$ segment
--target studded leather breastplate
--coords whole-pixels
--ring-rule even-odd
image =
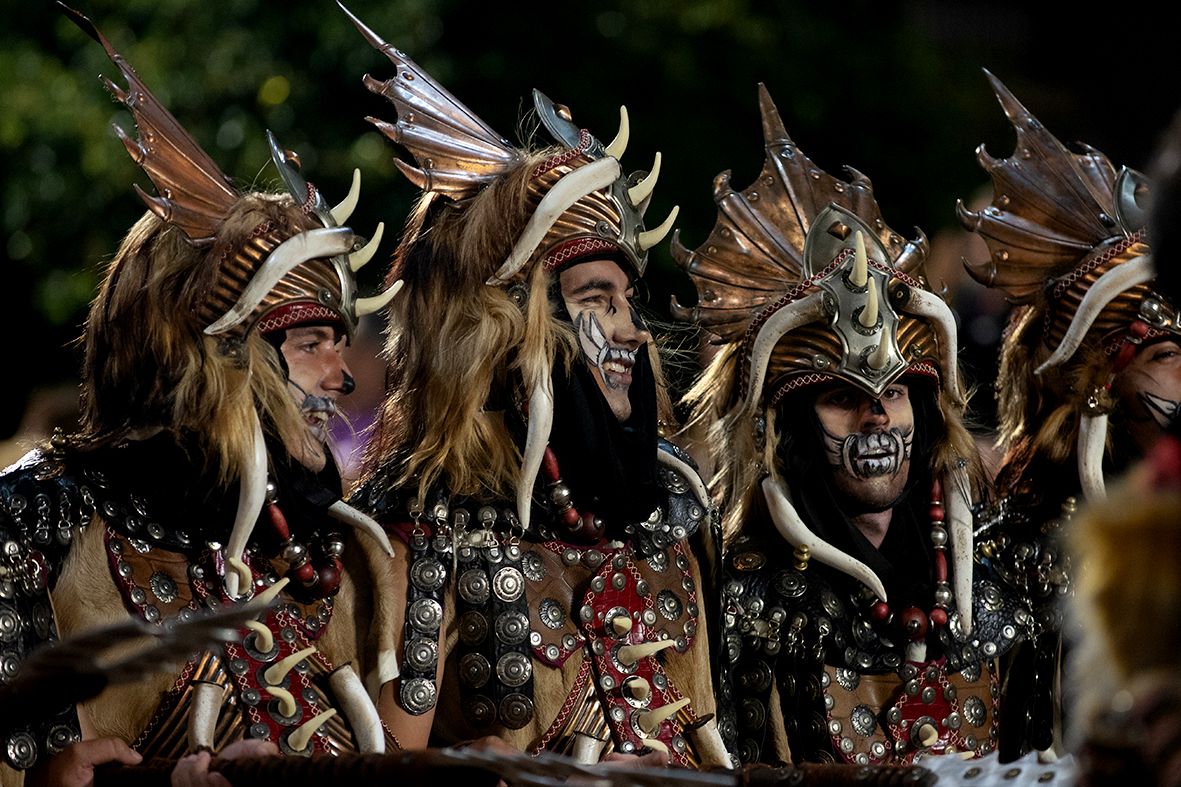
[[[794,761],[841,761],[866,764],[909,762],[932,753],[968,751],[983,755],[996,747],[997,688],[994,659],[1026,633],[1030,614],[989,580],[978,579],[974,587],[974,623],[972,633],[964,636],[955,612],[926,663],[907,662],[902,634],[874,621],[855,592],[840,592],[817,567],[798,568],[776,563],[771,552],[752,539],[737,542],[726,558],[727,579],[723,593],[724,627],[719,711],[721,732],[744,762],[774,762],[779,756],[767,726],[774,710],[781,714]],[[780,708],[771,708],[773,689]]]
[[[660,469],[668,500],[647,521],[628,528],[629,541],[577,547],[554,540],[521,538],[512,509],[439,502],[422,512],[410,540],[411,559],[400,704],[409,714],[422,714],[436,706],[439,690],[434,683],[442,608],[451,582],[458,628],[458,689],[465,721],[488,734],[500,729],[516,730],[538,718],[546,720],[545,731],[531,748],[572,753],[580,737],[598,740],[597,749],[636,752],[646,748],[665,748],[683,765],[697,761],[685,731],[700,720],[668,676],[664,661],[695,646],[699,624],[698,570],[687,541],[708,516],[675,471]],[[532,687],[536,670],[560,670],[578,652],[581,665],[560,707],[537,707]]]
[[[90,522],[97,504],[90,477],[72,477],[56,458],[34,450],[0,478],[0,686],[14,680],[25,657],[34,649],[58,639],[48,594],[76,536]],[[62,708],[39,708],[34,715],[6,711],[0,721],[0,756],[7,765],[20,770],[32,767],[44,756],[54,754],[80,738],[80,728],[73,706]]]

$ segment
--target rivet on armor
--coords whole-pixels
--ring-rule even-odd
[[[524,578],[515,566],[504,566],[492,579],[492,592],[496,593],[496,598],[506,601],[516,601],[524,591]]]
[[[432,633],[438,630],[442,616],[442,608],[438,601],[428,598],[419,598],[410,605],[409,616],[411,624],[416,628],[428,633]]]
[[[497,617],[494,628],[497,639],[501,642],[508,645],[516,645],[524,642],[529,633],[528,618],[523,613],[516,611],[506,611]]]
[[[561,603],[554,599],[549,597],[542,599],[538,607],[538,616],[541,622],[548,628],[555,630],[560,629],[564,624],[566,620],[566,615]]]
[[[486,684],[491,674],[491,666],[485,657],[478,653],[468,653],[459,660],[460,680],[469,688],[479,688]]]
[[[528,724],[533,715],[533,700],[515,691],[501,700],[500,714],[501,722],[510,729],[520,729]]]
[[[527,655],[511,652],[503,654],[498,660],[496,670],[499,681],[506,686],[513,688],[519,687],[526,683],[532,676],[532,663]]]
[[[422,715],[435,706],[436,691],[434,682],[424,678],[411,678],[410,681],[404,681],[399,692],[399,699],[408,714],[417,716]]]

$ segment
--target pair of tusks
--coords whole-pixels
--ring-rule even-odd
[[[250,594],[253,576],[250,569],[241,558],[265,503],[267,476],[267,457],[264,439],[257,414],[252,414],[252,433],[243,453],[238,506],[230,536],[225,547],[226,570],[224,584],[227,594],[234,599]],[[390,558],[394,555],[393,547],[381,526],[368,516],[342,501],[337,501],[328,508],[328,514],[337,520],[364,532],[376,540]]]
[[[866,304],[856,318],[859,324],[866,330],[877,330],[882,339],[866,359],[867,366],[877,371],[884,371],[890,364],[890,344],[884,334],[884,326],[878,327],[879,309],[878,281],[870,275],[863,233],[858,229],[854,234],[854,267],[849,279],[851,284],[859,288],[866,287]]]
[[[525,266],[549,231],[563,214],[584,197],[596,191],[607,188],[623,175],[618,158],[607,156],[573,170],[558,181],[543,198],[530,218],[507,258],[497,271],[486,283],[490,285],[500,285],[508,282]],[[635,239],[640,251],[646,251],[660,242],[671,229],[679,212],[679,206],[674,206],[667,218],[658,227],[640,232]],[[658,153],[653,172],[642,181],[629,189],[629,200],[634,193],[641,201],[633,204],[638,208],[650,196],[659,172],[660,158]]]
[[[371,260],[380,244],[384,230],[384,223],[379,223],[372,239],[356,252],[352,251],[356,236],[351,229],[341,226],[317,228],[305,231],[285,240],[269,254],[237,300],[226,313],[203,330],[208,335],[216,335],[232,329],[251,316],[256,308],[286,275],[298,266],[315,259],[327,259],[347,255],[349,270],[354,273]],[[376,296],[355,299],[354,313],[358,317],[375,312],[387,305],[396,294],[401,285],[399,281]],[[359,199],[360,170],[354,170],[352,186],[346,199],[330,211],[338,226],[351,215]]]
[[[552,429],[553,419],[553,404],[552,381],[547,377],[535,385],[529,401],[527,434],[523,455],[521,474],[518,481],[516,496],[518,518],[523,529],[527,531],[530,527],[533,491]],[[690,486],[703,509],[709,510],[711,503],[709,493],[699,475],[692,467],[671,453],[658,448],[656,458],[658,462],[682,475]]]
[[[783,538],[795,547],[803,545],[809,549],[811,558],[857,580],[870,589],[883,602],[888,601],[884,586],[877,574],[865,564],[817,536],[801,519],[787,494],[785,481],[769,474],[761,484],[772,521]],[[972,515],[968,496],[970,491],[965,470],[959,469],[949,473],[942,486],[949,496],[945,503],[946,525],[949,532],[953,563],[955,599],[963,633],[970,632],[972,623],[973,536],[972,531]]]

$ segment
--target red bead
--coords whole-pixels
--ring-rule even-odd
[[[933,502],[929,509],[929,519],[933,522],[944,522],[945,510],[941,504]]]
[[[547,446],[544,452],[542,465],[542,469],[548,481],[553,482],[560,480],[560,471],[556,456],[551,447]]]
[[[577,510],[572,506],[562,511],[560,515],[560,519],[563,525],[570,531],[575,531],[580,526],[581,516]]]
[[[268,512],[272,525],[279,537],[279,541],[287,541],[290,537],[288,525],[282,512],[276,503],[268,503]]]
[[[602,536],[605,524],[592,513],[587,513],[582,515],[582,524],[579,531],[580,536],[590,542],[598,541]]]
[[[334,558],[326,564],[320,567],[318,572],[319,588],[320,594],[325,597],[334,594],[338,588],[341,580],[341,572],[342,566],[338,559]]]
[[[1149,333],[1149,325],[1141,320],[1132,321],[1128,331],[1138,338],[1143,339]]]
[[[941,481],[938,477],[932,478],[931,497],[932,501],[941,501],[943,498]]]
[[[922,639],[926,636],[928,625],[928,619],[926,614],[922,610],[915,606],[911,606],[903,610],[899,615],[899,623],[904,631],[910,639],[916,641]]]
[[[941,627],[947,624],[948,620],[948,615],[947,611],[941,608],[935,608],[931,610],[929,617],[932,624]]]
[[[890,614],[889,607],[885,602],[879,601],[872,605],[870,612],[874,620],[880,622],[886,621]]]
[[[948,568],[945,550],[936,550],[934,557],[934,568],[935,580],[938,582],[947,582],[948,578]]]
[[[314,585],[317,580],[317,572],[310,562],[306,562],[295,569],[294,571],[296,579],[303,585],[307,587]]]

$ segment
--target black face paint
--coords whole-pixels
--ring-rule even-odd
[[[1144,408],[1163,430],[1168,428],[1176,419],[1181,406],[1181,401],[1171,400],[1142,390],[1138,395]]]
[[[884,432],[868,434],[853,433],[840,438],[821,428],[825,436],[825,450],[830,466],[843,468],[846,473],[855,478],[895,475],[901,471],[906,460],[910,458],[913,436],[913,428],[901,429],[896,427]],[[880,403],[875,402],[873,406],[880,407]]]
[[[342,374],[341,395],[348,395],[354,392],[356,388],[356,382],[354,377],[346,370],[342,370]]]

